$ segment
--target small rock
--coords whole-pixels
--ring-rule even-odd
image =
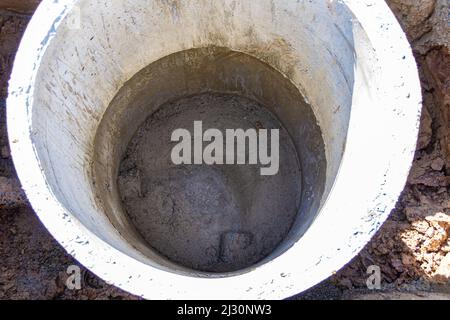
[[[425,235],[426,236],[430,238],[434,235],[434,228],[432,227],[430,227],[426,230]]]
[[[402,253],[402,258],[401,260],[403,265],[407,266],[411,266],[415,264],[415,258],[408,254]]]
[[[439,212],[435,214],[436,215],[426,217],[426,219],[430,224],[436,228],[440,228],[439,227],[447,229],[448,228],[450,228],[450,215],[448,215],[442,212]]]
[[[436,159],[432,161],[431,166],[432,169],[436,171],[441,171],[443,168],[445,164],[443,159],[441,158],[436,158]]]
[[[420,220],[419,220],[411,223],[412,227],[419,232],[423,234],[425,234],[428,230],[430,226],[429,225],[426,221]]]
[[[430,252],[437,252],[440,248],[442,244],[444,244],[447,239],[447,234],[445,230],[441,229],[435,229],[435,231],[433,235],[430,239],[426,240],[423,246],[424,249]]]
[[[403,272],[404,270],[403,264],[401,260],[397,258],[393,258],[392,260],[391,258],[391,264],[394,269],[399,272]]]
[[[440,283],[449,283],[450,281],[450,253],[447,253],[445,257],[442,260],[434,275],[433,280]]]

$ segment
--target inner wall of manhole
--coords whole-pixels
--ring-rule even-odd
[[[97,130],[93,171],[97,194],[114,225],[134,235],[143,246],[167,264],[174,264],[183,269],[214,273],[234,272],[266,262],[286,249],[280,249],[286,239],[299,238],[317,213],[324,188],[326,166],[324,144],[321,132],[313,112],[296,87],[283,75],[265,63],[249,55],[218,47],[207,47],[174,53],[151,64],[139,72],[121,88],[109,106]],[[246,140],[246,164],[174,164],[171,155],[176,142],[171,140],[172,134],[176,129],[184,129],[190,132],[192,151],[194,147],[194,123],[201,121],[202,133],[208,129],[217,129],[222,133],[225,149],[227,129],[268,130],[268,152],[270,156],[271,129],[279,129],[279,157],[278,172],[273,175],[261,175],[262,164],[248,164],[249,140]]]

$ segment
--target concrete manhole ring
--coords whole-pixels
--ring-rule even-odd
[[[326,278],[346,264],[369,240],[389,214],[404,186],[415,149],[421,106],[421,94],[416,65],[406,38],[392,13],[383,1],[367,0],[319,1],[197,1],[193,2],[134,0],[130,1],[44,0],[30,22],[16,57],[7,100],[8,131],[14,162],[23,187],[36,213],[55,239],[77,260],[106,281],[134,294],[150,299],[280,299],[299,293]],[[159,107],[174,99],[201,93],[206,88],[208,92],[234,93],[263,103],[289,133],[298,154],[302,175],[299,211],[289,232],[262,260],[222,273],[190,268],[174,262],[148,247],[125,214],[116,182],[121,160],[136,130],[154,111],[148,105]],[[243,232],[232,235],[244,243],[252,237]]]

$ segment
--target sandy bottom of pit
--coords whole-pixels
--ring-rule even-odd
[[[137,230],[152,248],[172,261],[192,269],[210,272],[230,272],[251,266],[270,254],[289,232],[298,212],[301,193],[301,172],[296,150],[288,133],[270,112],[253,100],[229,94],[205,93],[172,102],[162,106],[141,125],[132,139],[120,166],[118,184],[124,208]],[[216,128],[225,134],[225,129],[280,129],[279,152],[280,163],[278,175],[262,176],[260,172],[261,165],[174,165],[171,159],[172,148],[178,143],[171,142],[172,131],[181,128],[188,129],[193,137],[194,121],[203,121],[203,129]]]

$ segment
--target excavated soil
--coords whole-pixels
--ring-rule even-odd
[[[419,67],[424,103],[420,134],[415,158],[408,182],[398,203],[387,221],[372,240],[353,261],[332,277],[296,298],[303,299],[360,299],[366,297],[377,299],[414,298],[436,297],[435,290],[442,292],[438,297],[449,298],[450,261],[449,242],[450,224],[449,220],[450,210],[449,180],[450,174],[450,84],[449,5],[447,0],[387,0],[409,37]],[[28,10],[17,10],[13,1],[9,1],[8,7],[0,6],[0,41],[0,84],[1,90],[0,119],[0,249],[0,299],[135,299],[137,298],[107,284],[83,268],[82,290],[69,290],[64,284],[67,277],[66,271],[69,266],[77,263],[52,238],[38,220],[24,198],[14,171],[7,141],[5,114],[6,83],[20,38],[29,19]],[[371,265],[378,265],[381,269],[381,291],[366,293],[367,268]],[[37,1],[24,1],[30,4]]]

